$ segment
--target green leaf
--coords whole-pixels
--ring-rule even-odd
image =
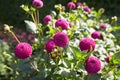
[[[113,30],[120,30],[120,26],[115,26],[114,25]]]
[[[80,56],[81,58],[81,54],[80,49],[77,48],[73,46],[70,46],[75,56],[79,58]]]
[[[73,0],[71,1],[76,3],[77,1],[78,0]]]
[[[120,51],[116,53],[115,53],[110,60],[111,65],[112,64],[119,65],[120,63]]]
[[[28,5],[22,5],[20,6],[24,11],[29,12],[29,10]]]
[[[86,53],[82,53],[79,48],[72,46],[69,47],[72,49],[72,53],[76,56],[75,57],[83,59],[87,57],[88,54]]]
[[[101,80],[101,75],[99,74],[89,74],[89,80]],[[87,80],[88,76],[88,74],[85,78],[85,80]]]

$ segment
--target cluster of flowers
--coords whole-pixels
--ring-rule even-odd
[[[66,35],[68,34],[63,31],[66,30],[67,30],[70,25],[70,21],[69,23],[67,20],[60,18],[56,20],[55,24],[55,28],[59,28],[58,27],[62,29],[61,33],[60,31],[59,31],[55,33],[52,39],[48,40],[45,44],[45,48],[48,53],[50,53],[54,51],[56,47],[64,47],[68,45],[69,45],[69,40],[70,40],[68,35]],[[90,54],[93,50],[94,52],[95,46],[96,45],[94,39],[99,39],[101,35],[99,31],[96,31],[91,34],[91,38],[85,38],[81,39],[79,43],[79,47],[81,51],[87,51],[88,54]],[[21,59],[25,59],[31,56],[32,54],[32,48],[30,44],[25,42],[21,42],[19,43],[18,43],[14,50],[14,52],[16,56],[17,57]],[[85,68],[88,73],[93,74],[98,72],[99,70],[100,72],[101,66],[101,62],[97,57],[93,56],[90,56],[86,59],[85,64]],[[43,2],[40,0],[33,0],[33,3],[32,4],[34,7],[41,8],[43,7]],[[52,16],[50,15],[46,15],[48,16],[45,16],[43,20],[45,24],[50,24],[48,23],[52,20]],[[67,5],[67,7],[71,10],[76,8],[76,4],[72,2],[69,2]],[[83,6],[83,10],[88,13],[90,12],[90,8],[87,6]],[[106,27],[106,25],[105,24],[101,24],[100,27],[101,29],[105,29]],[[79,2],[78,1],[77,6],[82,6],[82,4],[83,3]],[[109,60],[107,57],[106,61],[109,62]]]
[[[52,52],[54,50],[55,46],[55,45],[60,47],[64,47],[64,46],[68,45],[69,39],[68,40],[68,35],[63,32],[58,32],[54,35],[53,39],[46,42],[46,49],[48,53]],[[99,31],[94,31],[91,35],[92,38],[84,38],[80,41],[79,46],[79,47],[81,50],[82,51],[87,51],[89,53],[92,46],[92,51],[94,51],[95,47],[95,43],[93,39],[99,39],[100,37],[101,36]],[[85,61],[86,65],[85,68],[88,73],[93,74],[98,72],[101,68],[101,64],[100,60],[96,57],[95,56],[91,56]],[[70,25],[70,23],[64,19],[58,19],[55,23],[55,27],[61,27],[63,31],[64,30],[67,30],[69,25]],[[48,16],[45,16],[43,20],[45,24],[48,24],[51,19],[52,21],[52,19],[51,15],[46,15]],[[75,3],[71,2],[70,1],[67,5],[69,9],[75,9],[76,7]],[[90,8],[86,6],[84,7],[83,8],[84,11],[89,13],[90,12]],[[106,27],[106,25],[105,24],[101,24],[100,27],[101,29],[105,29]],[[81,4],[80,2],[76,5],[81,6],[82,6],[82,2]]]

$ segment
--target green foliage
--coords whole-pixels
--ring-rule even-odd
[[[113,55],[111,61],[110,59],[111,63],[111,64],[120,65],[120,61],[119,56],[120,58],[120,52],[118,52]]]
[[[1,66],[0,73],[0,79],[4,80],[10,78],[13,73],[13,69],[11,68],[12,60],[13,62],[12,57],[13,57],[10,52],[9,45],[8,47],[7,43],[3,43],[5,42],[1,43],[0,44],[0,54],[1,52],[0,57],[0,68]]]

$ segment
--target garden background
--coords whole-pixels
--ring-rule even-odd
[[[32,0],[7,0],[9,1],[0,0],[0,23],[12,25],[18,28],[21,28],[26,29],[24,28],[25,26],[24,20],[27,19],[31,18],[26,14],[24,12],[20,7],[22,4],[31,4],[32,2]],[[105,9],[104,16],[105,18],[109,18],[115,16],[119,17],[118,18],[118,20],[116,24],[119,25],[120,23],[120,16],[119,12],[120,14],[120,8],[119,10],[120,4],[119,6],[120,0],[76,0],[79,1],[84,2],[88,4],[90,7],[94,7],[96,11],[97,10],[101,8],[104,8]],[[66,4],[70,1],[72,0],[52,0],[46,1],[48,0],[43,0],[44,4],[44,7],[41,9],[40,14],[40,19],[42,23],[44,21],[42,20],[46,14],[49,14],[53,9],[54,11],[54,5],[57,4],[61,4],[65,6],[66,6]],[[120,36],[116,33],[120,33],[119,29],[118,28],[116,32],[114,32],[118,40],[119,45],[120,44],[120,40],[119,38]]]

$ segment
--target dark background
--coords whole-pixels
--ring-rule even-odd
[[[16,26],[14,27],[19,27],[21,28],[24,24],[23,20],[31,18],[20,8],[20,5],[24,4],[28,4],[31,5],[32,1],[33,0],[0,0],[0,23],[11,25]],[[119,10],[120,4],[119,6],[120,0],[77,0],[78,3],[78,1],[85,2],[91,7],[94,7],[97,11],[100,8],[104,8],[105,10],[104,16],[105,15],[107,15],[108,18],[113,16],[115,15],[119,17],[120,17],[120,8]],[[50,13],[50,11],[54,9],[54,5],[57,4],[61,4],[65,6],[66,6],[66,4],[70,1],[72,0],[43,0],[44,4],[44,6],[40,11],[40,19],[42,23],[42,20],[45,15]]]

